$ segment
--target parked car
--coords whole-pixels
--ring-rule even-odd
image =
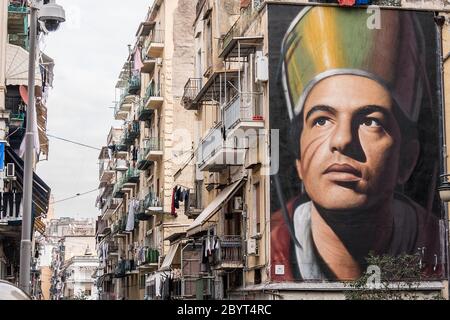
[[[26,293],[22,290],[16,286],[9,282],[0,280],[0,300],[32,300],[32,298]]]

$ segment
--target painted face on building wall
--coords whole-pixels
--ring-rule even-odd
[[[389,92],[377,82],[369,78],[352,75],[337,75],[322,80],[313,87],[306,99],[301,121],[303,122],[300,138],[300,158],[297,162],[297,171],[311,200],[323,208],[329,210],[344,210],[365,209],[387,201],[392,197],[395,187],[408,179],[417,157],[418,143],[413,141],[404,141],[411,145],[402,148],[408,155],[401,156],[402,142],[401,130],[393,111],[394,106]],[[400,164],[402,158],[407,159],[408,165],[404,161]]]
[[[276,281],[356,279],[364,272],[369,252],[381,255],[417,254],[418,248],[428,248],[422,255],[428,266],[424,274],[440,277],[445,262],[440,250],[442,235],[439,230],[439,218],[441,206],[436,190],[439,169],[438,116],[438,61],[436,53],[436,28],[432,14],[393,10],[380,10],[374,18],[365,9],[311,6],[300,8],[296,14],[291,14],[292,6],[269,12],[269,25],[277,26],[269,30],[270,52],[280,52],[269,59],[273,66],[281,66],[271,73],[280,75],[283,100],[276,93],[276,86],[271,87],[270,109],[271,129],[280,130],[280,170],[271,189],[271,247],[272,279]],[[371,18],[380,19],[377,28],[368,23]],[[282,22],[289,16],[290,23]]]

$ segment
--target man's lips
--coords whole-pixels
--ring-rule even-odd
[[[337,181],[348,182],[356,182],[360,180],[362,176],[361,171],[360,171],[354,167],[348,164],[333,164],[327,168],[324,172],[324,174],[328,176],[331,180]]]

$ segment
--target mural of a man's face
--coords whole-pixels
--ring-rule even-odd
[[[300,158],[297,162],[297,171],[305,186],[307,193],[313,202],[328,210],[347,210],[368,208],[387,200],[391,197],[397,184],[405,182],[409,177],[416,163],[418,152],[418,144],[411,142],[409,146],[402,146],[402,138],[400,128],[393,111],[394,106],[389,92],[377,82],[368,78],[354,75],[336,75],[324,79],[315,85],[307,97],[303,110],[303,128],[300,138]]]

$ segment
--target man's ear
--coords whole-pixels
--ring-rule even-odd
[[[397,182],[401,185],[407,182],[411,175],[417,163],[420,151],[420,142],[416,139],[411,140],[405,145],[401,149],[401,154],[399,164],[398,180]]]
[[[301,161],[302,160],[298,159],[296,161],[296,168],[298,175],[298,177],[301,179],[299,180],[303,180],[302,173],[301,165]]]

